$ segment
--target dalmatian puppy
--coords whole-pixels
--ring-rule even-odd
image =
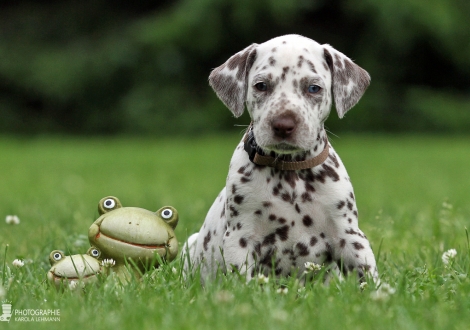
[[[236,117],[240,117],[246,107],[253,121],[245,136],[236,148],[231,161],[225,186],[211,207],[199,233],[191,235],[183,248],[186,272],[200,266],[203,281],[214,275],[219,267],[223,271],[236,269],[249,279],[258,274],[284,276],[303,273],[306,261],[326,265],[339,275],[355,271],[361,279],[368,275],[377,278],[376,262],[368,240],[358,226],[358,214],[352,185],[343,163],[328,141],[324,126],[334,99],[337,112],[340,118],[359,101],[371,81],[368,73],[343,54],[327,44],[322,45],[308,38],[297,35],[287,35],[272,39],[262,44],[253,44],[234,55],[210,73],[209,82],[217,95]]]

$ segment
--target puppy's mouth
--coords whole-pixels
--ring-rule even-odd
[[[281,143],[275,144],[267,146],[263,148],[270,152],[272,151],[278,154],[292,154],[297,153],[303,151],[302,149],[296,146],[292,145],[288,143],[283,142]]]

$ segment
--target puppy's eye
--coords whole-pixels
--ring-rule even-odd
[[[267,84],[264,82],[260,82],[254,85],[254,87],[259,91],[266,91],[267,89]]]
[[[317,85],[310,85],[308,88],[308,93],[314,94],[319,92],[321,89],[321,87]]]

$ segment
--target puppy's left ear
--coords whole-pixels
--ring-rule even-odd
[[[246,98],[248,73],[256,57],[256,50],[257,44],[253,44],[232,56],[223,64],[212,71],[209,77],[209,83],[223,103],[229,108],[236,117],[241,116],[244,110]]]
[[[332,73],[332,90],[334,97],[335,105],[339,117],[343,118],[346,112],[352,108],[360,99],[369,85],[370,81],[370,77],[368,73],[346,56],[329,45],[325,44],[324,46],[324,56],[329,68]]]

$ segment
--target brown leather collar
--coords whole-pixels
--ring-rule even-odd
[[[316,156],[312,158],[302,161],[287,161],[278,159],[278,158],[263,154],[262,150],[257,145],[253,134],[252,125],[251,123],[244,137],[244,149],[248,154],[251,161],[255,164],[262,166],[267,166],[275,168],[281,170],[299,170],[311,168],[322,164],[327,158],[329,154],[329,144],[326,140],[325,146],[322,152]]]

